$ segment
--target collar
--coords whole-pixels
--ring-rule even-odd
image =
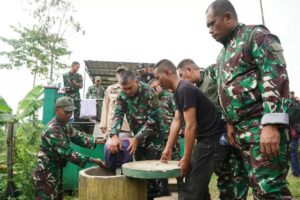
[[[135,95],[131,97],[128,97],[132,99],[133,99],[139,96],[142,90],[142,86],[143,88],[142,84],[144,83],[139,83],[138,85],[138,89]]]
[[[66,123],[62,121],[56,117],[55,118],[56,122],[61,125],[64,126],[67,124],[68,123]]]
[[[200,69],[199,74],[200,72],[200,78],[197,84],[196,84],[198,87],[203,83],[204,79],[204,75],[205,71],[201,71]]]
[[[235,37],[238,32],[244,25],[244,24],[239,23],[227,36],[222,43],[225,47],[228,45],[231,40]]]

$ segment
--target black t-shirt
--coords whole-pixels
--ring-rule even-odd
[[[182,79],[179,83],[175,92],[175,102],[180,114],[183,120],[183,112],[189,108],[194,107],[196,108],[197,126],[197,133],[196,138],[212,136],[225,132],[224,122],[222,121],[220,116],[217,110],[211,101],[204,95],[202,91],[195,86],[189,82]]]

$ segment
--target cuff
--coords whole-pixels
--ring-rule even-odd
[[[262,125],[273,124],[284,124],[288,125],[289,123],[289,118],[287,113],[269,113],[265,114],[262,118],[261,123]]]
[[[96,145],[96,140],[97,138],[92,137],[90,138],[89,139],[90,145],[90,149],[95,149],[97,144]]]
[[[138,134],[133,137],[137,139],[140,144],[143,139],[144,138],[142,134]]]

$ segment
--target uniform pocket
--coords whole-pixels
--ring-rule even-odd
[[[237,108],[242,108],[247,107],[252,104],[258,101],[261,97],[258,86],[258,82],[256,74],[252,74],[254,75],[247,75],[241,76],[241,78],[240,79],[236,79],[228,89],[231,91],[233,97],[233,101],[235,101],[235,104],[232,104]]]

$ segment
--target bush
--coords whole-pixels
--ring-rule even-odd
[[[32,181],[31,174],[35,166],[37,152],[38,152],[40,141],[40,135],[42,131],[43,127],[42,123],[37,120],[25,122],[19,125],[16,132],[15,147],[16,147],[15,156],[15,161],[14,170],[16,173],[14,179],[16,185],[21,194],[21,195],[18,199],[22,200],[22,199],[26,200],[33,199],[34,195],[34,187]]]

